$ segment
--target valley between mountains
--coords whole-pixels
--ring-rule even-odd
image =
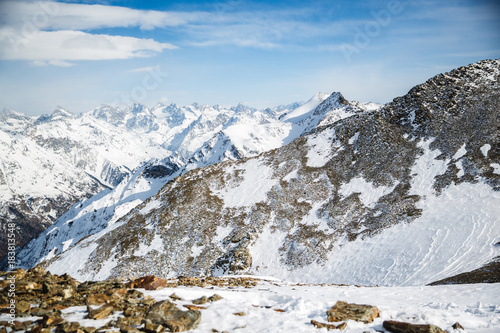
[[[192,332],[307,332],[328,330],[311,324],[311,320],[326,322],[325,312],[339,300],[381,307],[380,317],[368,325],[347,319],[348,332],[389,331],[382,321],[397,320],[420,324],[432,323],[450,332],[463,330],[451,326],[458,321],[470,332],[494,332],[500,330],[500,72],[500,60],[485,60],[435,76],[385,105],[347,101],[341,93],[317,94],[310,101],[258,111],[241,105],[229,109],[196,105],[185,107],[158,105],[151,109],[136,104],[125,111],[103,106],[78,117],[62,109],[39,119],[4,110],[0,116],[0,147],[2,158],[0,178],[2,226],[14,220],[27,243],[17,253],[17,265],[24,269],[38,268],[17,274],[38,279],[53,279],[50,274],[68,277],[60,285],[72,284],[77,301],[80,282],[102,280],[126,284],[148,275],[163,283],[188,279],[235,279],[246,277],[257,280],[253,287],[163,285],[159,288],[131,285],[158,301],[172,299],[172,292],[180,296],[177,306],[190,305],[183,300],[201,297],[212,287],[223,296],[223,301],[210,303]],[[82,325],[94,308],[71,309],[61,313]],[[114,329],[125,308],[115,307]],[[139,321],[133,328],[144,331],[147,323]],[[265,306],[282,310],[265,312]]]

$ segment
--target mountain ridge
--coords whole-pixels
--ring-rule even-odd
[[[81,279],[98,279],[152,274],[161,277],[212,275],[249,273],[318,282],[330,279],[338,283],[400,285],[421,285],[476,268],[498,255],[498,235],[486,231],[499,229],[498,209],[500,169],[498,150],[498,108],[500,104],[500,60],[488,60],[462,67],[430,79],[379,110],[367,109],[349,113],[351,104],[332,110],[325,123],[308,130],[287,145],[264,152],[255,157],[223,162],[192,170],[165,184],[159,192],[98,233],[89,236],[42,264],[52,271],[61,274],[62,269]],[[404,241],[413,236],[418,242]]]

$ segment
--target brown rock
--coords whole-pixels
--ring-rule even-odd
[[[21,301],[23,300],[16,302],[16,312],[19,313],[26,313],[30,312],[31,307],[31,303],[26,301]]]
[[[342,323],[339,325],[337,325],[337,329],[342,330],[343,330],[347,327],[347,323],[345,322],[343,323]]]
[[[235,312],[237,313],[233,313],[233,315],[240,316],[246,316],[246,313],[244,312]]]
[[[456,330],[458,329],[462,330],[466,330],[465,329],[460,323],[456,322],[456,323],[452,325],[452,328]]]
[[[135,317],[121,317],[117,319],[116,326],[118,326],[120,328],[122,327],[139,326],[141,325],[143,318],[141,317],[137,317],[133,316]]]
[[[206,308],[206,307],[194,305],[188,304],[184,305],[183,306],[189,309],[190,310],[205,310]]]
[[[56,333],[67,333],[78,332],[81,328],[79,323],[77,322],[65,322],[60,325],[58,325],[56,329]]]
[[[323,323],[313,320],[311,320],[311,324],[317,328],[327,328],[329,330],[333,329],[337,329],[337,326],[334,324]]]
[[[197,327],[201,319],[201,313],[195,310],[183,311],[179,310],[174,304],[167,300],[165,301],[157,302],[151,307],[145,319],[149,319],[152,323],[164,326],[175,332],[180,332],[193,329]]]
[[[387,330],[394,333],[447,333],[435,325],[419,325],[402,322],[394,321],[383,321],[383,327]]]
[[[113,311],[114,309],[113,305],[109,304],[105,304],[100,307],[101,308],[95,309],[95,310],[88,306],[87,308],[88,312],[88,316],[85,318],[92,319],[101,319],[105,318],[110,315]]]
[[[215,294],[211,296],[210,295],[209,300],[211,302],[213,302],[223,299],[220,295],[216,294]]]
[[[174,293],[173,294],[169,296],[172,300],[177,301],[183,300],[182,299],[182,298],[178,296]]]
[[[143,304],[149,306],[149,305],[153,305],[155,302],[155,301],[151,296],[147,296],[140,302]]]
[[[198,305],[204,304],[210,301],[209,300],[206,296],[205,296],[203,296],[199,298],[192,301],[192,303]]]
[[[86,333],[94,333],[96,330],[96,328],[94,327],[82,327],[83,331]]]
[[[64,300],[65,299],[68,299],[74,297],[75,297],[78,295],[76,291],[72,286],[69,286],[59,291],[58,295],[62,296]]]
[[[42,319],[42,323],[44,327],[52,326],[56,326],[64,322],[65,320],[58,315],[56,314],[51,315],[45,314]]]
[[[143,332],[135,327],[121,327],[120,330],[121,333],[141,333]]]
[[[38,324],[40,325],[37,325],[31,328],[30,331],[32,333],[43,333],[41,332],[45,329],[44,328],[42,324]],[[1,333],[1,328],[0,331]]]
[[[157,324],[155,324],[148,320],[148,321],[145,322],[143,330],[148,333],[162,333],[166,331],[166,329],[164,326]]]
[[[364,305],[352,304],[342,301],[338,301],[330,310],[327,311],[328,322],[337,321],[341,321],[352,320],[359,321],[365,323],[371,323],[375,318],[379,316],[379,311],[377,307],[368,305]]]
[[[128,288],[143,288],[147,290],[156,290],[161,289],[167,285],[169,281],[162,279],[160,279],[154,276],[146,276],[137,279],[131,282],[126,285]]]
[[[99,305],[107,303],[111,301],[110,297],[104,294],[91,294],[93,295],[88,295],[85,299],[86,306],[87,305]]]

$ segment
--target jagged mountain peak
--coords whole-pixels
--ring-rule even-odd
[[[500,176],[497,116],[500,103],[498,79],[483,79],[491,73],[489,65],[483,65],[467,85],[462,84],[468,75],[469,69],[438,87],[433,79],[424,89],[426,93],[417,98],[414,90],[381,109],[361,109],[333,93],[316,106],[322,108],[292,113],[278,124],[288,124],[290,132],[307,129],[288,144],[250,158],[228,161],[192,170],[164,184],[160,191],[106,227],[44,263],[54,273],[66,272],[71,263],[71,274],[81,279],[154,274],[163,277],[249,273],[310,282],[397,285],[423,284],[476,268],[498,255],[497,235],[488,231],[495,230],[498,223],[498,183]],[[210,138],[215,142],[237,147],[228,127]],[[315,113],[331,117],[322,125],[309,128]],[[440,99],[446,102],[449,91],[454,91],[453,99],[461,101],[456,112],[451,104],[439,104]],[[422,120],[417,117],[431,103],[432,113]],[[333,108],[326,112],[320,111],[326,104]]]

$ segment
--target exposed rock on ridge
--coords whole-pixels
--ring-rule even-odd
[[[107,232],[89,237],[44,264],[56,272],[70,262],[79,261],[71,273],[82,278],[90,278],[98,274],[112,276],[156,275],[162,277],[236,273],[292,272],[313,265],[326,266],[340,248],[355,240],[368,243],[371,238],[396,225],[410,225],[425,213],[426,201],[453,186],[463,192],[461,184],[487,185],[489,191],[497,191],[500,177],[498,170],[498,109],[500,105],[500,60],[472,64],[433,78],[379,110],[356,114],[316,129],[285,146],[265,153],[257,157],[234,162],[225,162],[188,172],[167,184],[153,197],[129,213]],[[453,269],[459,270],[463,262],[457,262]],[[78,257],[83,250],[87,254],[84,258]],[[399,281],[404,282],[409,277],[401,276]]]

